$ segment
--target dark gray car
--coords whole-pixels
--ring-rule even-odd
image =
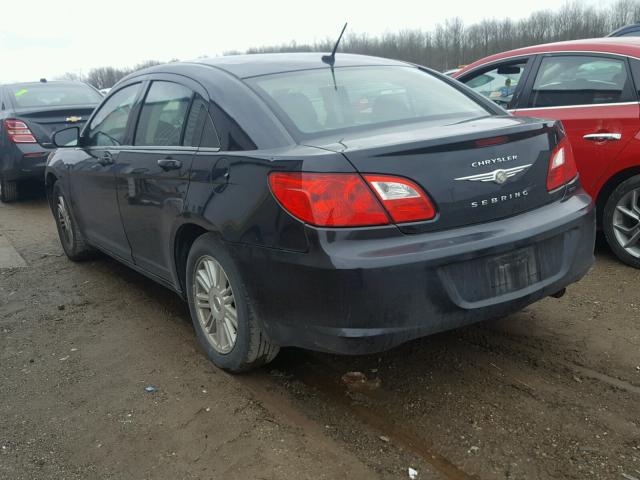
[[[420,67],[386,59],[354,55],[338,55],[332,68],[315,53],[228,57],[159,66],[131,74],[116,85],[80,133],[76,127],[55,133],[56,144],[64,145],[49,160],[46,174],[49,197],[65,252],[73,260],[85,259],[95,247],[182,295],[189,303],[194,327],[210,359],[219,366],[236,372],[270,361],[282,345],[353,354],[380,351],[418,337],[509,313],[547,296],[557,294],[586,273],[593,262],[595,227],[593,202],[580,186],[571,148],[560,122],[514,117],[455,80]]]
[[[50,137],[53,132],[70,125],[83,125],[102,98],[97,90],[83,82],[57,81],[48,82],[43,80],[39,82],[5,84],[0,86],[0,200],[4,202],[15,201],[18,197],[21,183],[26,180],[34,179],[43,180],[47,156],[54,147]]]

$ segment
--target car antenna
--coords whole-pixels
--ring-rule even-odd
[[[336,83],[334,67],[335,61],[335,56],[336,52],[347,26],[346,21],[342,30],[336,42],[330,55],[323,55],[321,58],[322,61],[330,66],[335,90],[337,90],[337,83]]]

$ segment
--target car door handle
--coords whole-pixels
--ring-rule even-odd
[[[158,166],[164,170],[166,171],[179,169],[182,167],[182,163],[180,160],[176,160],[171,158],[164,158],[166,159],[161,159],[157,161]]]
[[[614,141],[619,141],[622,137],[622,133],[593,133],[591,134],[587,134],[583,136],[583,139],[591,141],[599,142]]]
[[[104,152],[103,151],[96,162],[102,166],[106,166],[113,165],[114,163],[113,157],[111,153],[107,151]]]

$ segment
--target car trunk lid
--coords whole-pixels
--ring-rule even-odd
[[[432,221],[398,224],[404,233],[415,233],[455,227],[505,218],[542,206],[562,196],[563,192],[548,193],[546,186],[550,155],[559,140],[558,123],[504,115],[485,117],[457,124],[433,127],[426,124],[414,124],[341,136],[337,142],[330,138],[318,139],[308,143],[318,147],[342,152],[360,173],[388,174],[405,177],[418,183],[427,193],[435,204],[438,214]]]
[[[39,144],[45,147],[53,147],[52,136],[56,131],[70,126],[83,126],[95,108],[95,105],[87,105],[83,106],[73,106],[42,109],[25,109],[17,110],[14,117],[25,122],[35,137]]]

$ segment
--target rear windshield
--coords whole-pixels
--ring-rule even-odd
[[[48,107],[58,107],[80,105],[91,105],[99,103],[103,97],[96,91],[87,85],[81,83],[75,84],[68,84],[42,83],[38,84],[13,85],[9,87],[9,91],[17,108]]]
[[[335,84],[330,68],[259,76],[246,80],[272,107],[285,124],[304,136],[323,134],[335,131],[364,128],[386,124],[429,120],[444,124],[487,115],[489,111],[460,91],[440,79],[415,67],[344,67],[335,69]]]

